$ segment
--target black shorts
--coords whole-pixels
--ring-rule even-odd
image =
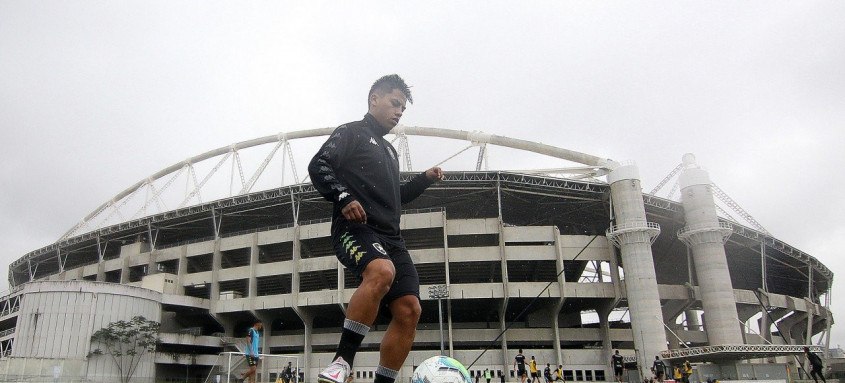
[[[248,366],[256,366],[260,360],[260,359],[261,358],[249,355],[248,355],[245,356]]]
[[[531,372],[531,377],[534,378],[538,378],[539,374],[538,376],[538,372]]]
[[[524,367],[520,367],[522,368],[518,368],[517,376],[527,376],[526,371]]]
[[[396,299],[406,295],[415,295],[419,300],[419,278],[414,263],[401,238],[393,238],[377,233],[365,224],[343,222],[332,230],[332,241],[338,260],[360,280],[367,265],[374,259],[386,259],[392,261],[395,269],[395,276],[392,286],[382,300],[382,305],[386,307],[390,303]]]
[[[615,376],[622,376],[624,372],[624,368],[616,367],[615,369],[614,367],[614,372]]]

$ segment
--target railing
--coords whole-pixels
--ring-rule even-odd
[[[696,347],[661,351],[661,356],[665,359],[674,359],[704,355],[731,353],[756,355],[765,354],[773,356],[777,355],[800,354],[804,352],[803,348],[808,346],[811,352],[818,353],[823,351],[821,346],[811,345],[770,345],[720,345]]]
[[[0,332],[0,338],[7,336],[14,333],[16,329],[17,328],[11,328],[1,331]]]
[[[709,223],[705,224],[689,225],[677,231],[677,236],[685,236],[690,235],[701,232],[715,230],[720,230],[718,231],[727,230],[733,233],[733,227],[730,223],[724,222],[718,222],[718,224],[714,226],[714,225]]]
[[[293,223],[286,223],[288,224],[275,225],[271,226],[252,229],[243,230],[231,233],[221,234],[221,238],[233,237],[235,236],[254,233],[274,230],[288,228],[295,226]]]
[[[198,336],[202,335],[202,327],[190,327],[192,328],[187,328],[179,330],[177,333],[180,334]]]
[[[189,240],[182,241],[174,243],[157,246],[156,245],[156,249],[163,249],[181,246],[196,243],[208,241],[213,240],[215,236],[208,236]]]
[[[660,230],[659,224],[653,222],[641,221],[631,221],[620,225],[612,225],[608,231],[614,234],[619,233],[632,231],[645,229]]]
[[[615,246],[620,247],[625,243],[639,243],[650,242],[652,245],[661,231],[659,224],[642,220],[635,220],[616,225],[612,225],[606,232],[607,239],[612,242]]]
[[[303,221],[299,221],[299,226],[302,226],[316,224],[322,223],[331,222],[332,219],[329,217],[330,218],[325,218],[315,219]]]

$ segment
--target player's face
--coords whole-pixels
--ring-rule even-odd
[[[258,330],[262,330],[263,328],[263,324],[261,323],[257,323],[256,325],[256,329]]]
[[[399,89],[395,89],[390,92],[381,95],[377,92],[370,96],[370,101],[369,112],[376,120],[380,125],[388,131],[397,125],[406,107],[406,97]]]

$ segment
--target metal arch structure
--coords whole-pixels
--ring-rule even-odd
[[[713,195],[727,207],[738,215],[753,228],[771,237],[771,235],[752,215],[745,210],[725,192],[714,183],[710,184]],[[648,194],[655,195],[684,169],[684,164],[680,163],[667,174]],[[723,217],[733,222],[738,222],[734,217],[723,208],[717,204],[716,209]],[[668,199],[673,199],[674,194],[678,191],[679,185],[676,179],[668,195]]]
[[[9,269],[28,263],[37,269],[39,260],[50,253],[55,253],[61,265],[68,255],[61,250],[74,244],[107,236],[133,228],[143,227],[153,232],[157,223],[165,220],[205,213],[213,214],[216,210],[273,199],[290,199],[314,191],[313,186],[305,182],[307,178],[300,178],[289,141],[330,135],[334,128],[319,128],[266,136],[215,149],[173,164],[135,183],[98,207],[67,232],[56,242],[30,252],[12,263]],[[581,164],[576,167],[517,170],[502,170],[495,173],[464,171],[454,177],[497,182],[503,179],[511,179],[539,186],[553,186],[567,190],[596,192],[607,186],[606,182],[596,179],[621,165],[612,160],[536,142],[478,132],[425,127],[410,127],[399,125],[392,131],[400,156],[400,163],[407,171],[412,169],[408,136],[436,137],[469,142],[469,145],[439,163],[443,163],[472,148],[479,148],[475,171],[487,168],[488,144],[521,150]],[[832,278],[832,271],[814,257],[775,238],[764,231],[732,221],[726,221],[732,226],[734,234],[776,250],[806,265],[825,278]],[[222,168],[227,160],[231,161],[230,195],[216,198],[201,198],[201,190],[210,178]],[[282,153],[282,178],[280,186],[253,191],[256,181],[280,149]],[[251,176],[245,175],[238,151],[268,144],[275,145]],[[173,185],[175,178],[186,173],[187,185],[185,193],[177,202],[181,203],[168,208],[160,196]],[[652,194],[643,193],[644,204],[668,213],[677,214],[682,212],[679,202]],[[134,196],[147,188],[147,199],[142,209],[127,219],[118,209]],[[218,157],[211,171],[204,175],[198,175],[194,165]],[[124,217],[116,223],[101,222],[98,227],[90,227],[91,222],[103,215]],[[284,184],[284,170],[289,161],[294,182]],[[160,211],[147,214],[146,208],[154,204]],[[235,195],[235,178],[240,184]]]
[[[308,177],[300,178],[289,141],[330,135],[335,128],[319,128],[277,134],[240,142],[208,151],[171,165],[133,184],[96,208],[60,237],[58,241],[63,241],[73,236],[100,229],[116,214],[122,222],[137,218],[140,214],[147,215],[148,208],[154,203],[160,213],[169,210],[160,196],[187,170],[185,194],[177,208],[183,208],[195,199],[194,205],[202,204],[201,192],[207,181],[219,171],[227,160],[231,160],[230,190],[229,197],[244,195],[249,193],[280,148],[282,149],[282,178],[284,174],[285,161],[289,160],[294,179],[293,184],[305,182]],[[584,165],[580,167],[533,170],[532,174],[572,174],[574,179],[583,178],[594,179],[607,173],[617,165],[613,160],[537,142],[479,132],[426,127],[411,127],[399,125],[390,132],[395,134],[403,170],[409,171],[413,168],[407,136],[432,137],[468,141],[468,146],[438,163],[439,165],[474,147],[479,147],[476,170],[482,170],[482,163],[486,163],[488,154],[487,144],[531,152]],[[276,144],[247,181],[239,153],[242,150],[268,144]],[[133,215],[127,217],[121,209],[145,188],[147,196],[143,206]],[[195,164],[220,157],[210,171],[199,180]],[[236,168],[240,186],[235,189],[235,174]],[[102,218],[97,226],[90,227],[98,218]],[[156,182],[165,182],[162,186],[156,188]],[[285,186],[283,178],[280,186]]]

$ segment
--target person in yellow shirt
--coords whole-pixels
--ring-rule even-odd
[[[537,364],[534,356],[531,356],[531,361],[530,359],[529,365],[530,375],[533,382],[539,382],[538,378],[539,378],[538,370],[537,368]]]
[[[689,361],[685,360],[683,364],[682,383],[689,383],[689,379],[693,371],[693,369]]]
[[[681,368],[677,366],[676,365],[673,369],[673,377],[676,382],[680,382],[682,378],[682,375]]]

